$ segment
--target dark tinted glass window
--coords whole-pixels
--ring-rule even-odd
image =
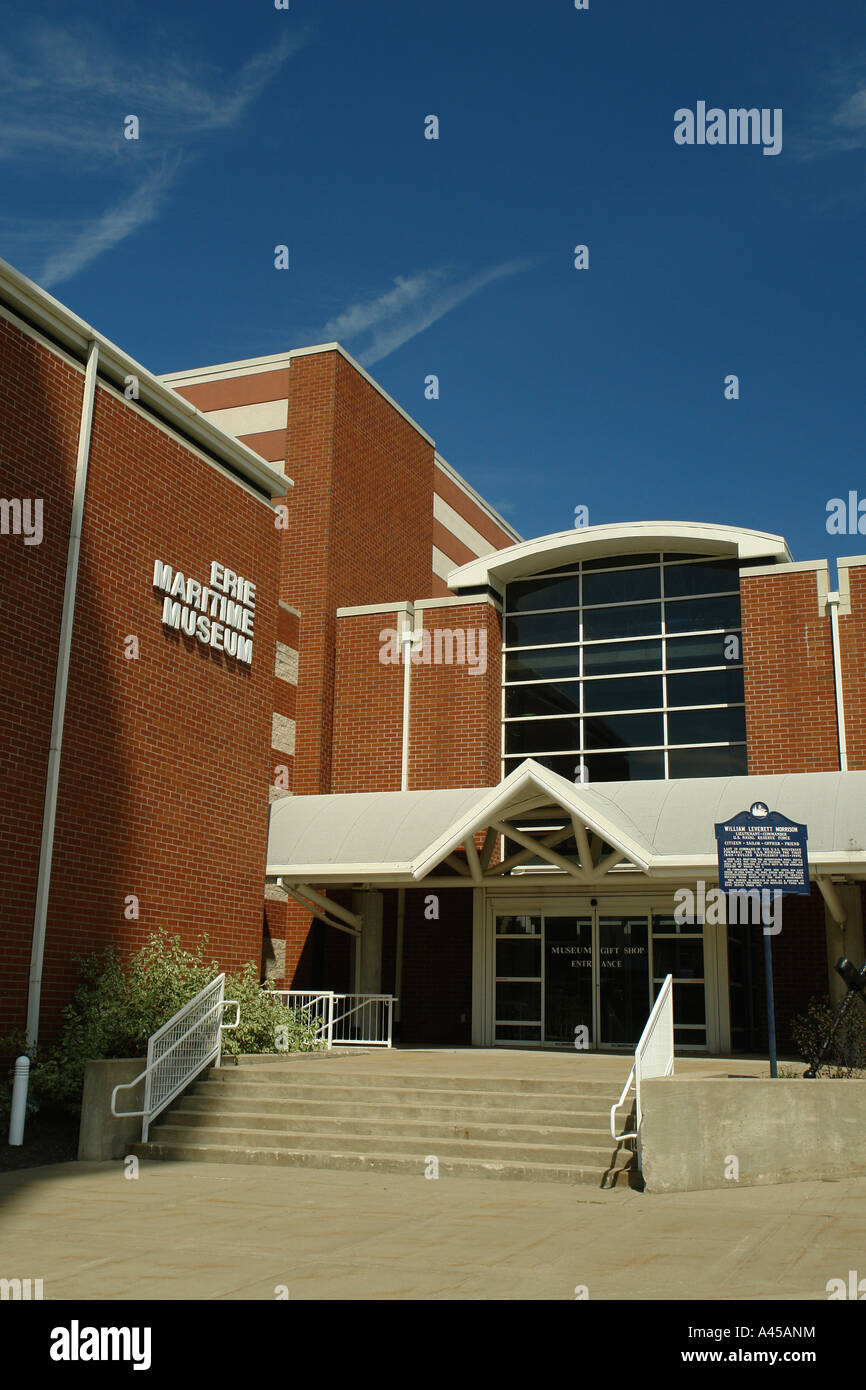
[[[747,751],[744,745],[739,747],[695,748],[679,750],[671,750],[668,755],[669,763],[669,777],[680,778],[747,775]]]
[[[635,672],[660,670],[662,663],[662,644],[660,640],[655,640],[584,646],[584,675],[612,675],[622,671]]]
[[[584,720],[584,746],[589,749],[612,749],[639,745],[661,745],[663,741],[663,715],[659,714],[642,714],[597,716]]]
[[[735,703],[744,701],[744,675],[742,668],[723,670],[667,676],[668,705],[679,706],[719,703]]]
[[[697,1024],[704,1025],[706,1021],[705,1000],[705,987],[703,981],[699,983],[673,983],[673,1011],[677,1024]],[[700,1036],[696,1035],[694,1039],[695,1043],[704,1041],[702,1027]],[[684,1030],[684,1040],[688,1039]]]
[[[538,977],[540,973],[541,946],[540,937],[527,937],[519,940],[502,940],[497,942],[496,959],[496,967],[497,975],[507,977]]]
[[[506,717],[541,716],[580,712],[580,682],[564,682],[559,684],[547,684],[527,686],[506,687],[505,700]]]
[[[666,566],[664,574],[665,597],[718,593],[739,592],[739,560],[732,561],[716,561],[707,563]]]
[[[580,731],[579,721],[570,719],[550,720],[533,719],[522,722],[505,724],[505,750],[507,754],[523,754],[528,756],[538,752],[546,752],[579,747]]]
[[[735,633],[723,633],[683,638],[675,638],[667,640],[667,668],[671,669],[725,664],[735,666],[740,663],[742,649],[739,631]],[[736,647],[725,640],[731,636],[737,636]],[[726,659],[726,648],[732,652],[735,659]]]
[[[583,604],[590,605],[626,602],[660,597],[660,571],[656,568],[632,570],[622,570],[584,574],[583,581]]]
[[[653,944],[653,971],[656,978],[663,978],[668,974],[685,979],[704,980],[704,952],[703,941],[676,941],[655,938]]]
[[[666,631],[673,632],[718,628],[730,629],[740,627],[740,602],[738,593],[730,596],[710,599],[687,599],[665,602]]]
[[[679,712],[673,712],[668,715],[668,738],[670,744],[721,742],[737,742],[745,739],[745,711],[743,707],[713,709],[696,709]]]
[[[579,582],[578,575],[566,578],[552,578],[548,577],[515,582],[507,586],[506,597],[506,607],[509,613],[514,613],[540,609],[574,607],[579,604]]]
[[[533,1021],[540,1019],[541,999],[541,984],[513,983],[496,981],[496,1018],[512,1021]]]
[[[646,709],[662,705],[662,681],[660,677],[636,677],[636,678],[587,681],[584,686],[584,710],[590,712],[609,710]]]
[[[590,783],[595,782],[641,780],[652,780],[664,778],[664,754],[660,752],[623,752],[585,755],[584,761],[588,769]]]
[[[574,611],[561,611],[543,614],[533,614],[506,618],[505,630],[507,646],[541,645],[577,641],[579,636],[578,612]]]
[[[579,648],[574,648],[547,650],[530,650],[506,654],[505,663],[505,681],[549,680],[579,675]]]
[[[588,609],[584,611],[584,639],[589,640],[657,634],[661,631],[661,604],[652,602],[638,605],[609,608]]]

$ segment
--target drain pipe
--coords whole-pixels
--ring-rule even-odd
[[[400,642],[404,667],[401,760],[401,791],[408,791],[409,771],[410,704],[411,686],[411,654],[415,644],[414,623],[414,606],[408,603],[400,636]]]
[[[401,763],[401,790],[407,792],[409,779],[409,747],[412,650],[415,646],[414,623],[414,607],[409,604],[401,633],[401,645],[404,667]],[[394,1006],[394,1021],[399,1023],[404,939],[405,909],[405,889],[399,888],[397,896],[397,912],[395,962],[395,992],[397,1000]]]
[[[833,656],[840,771],[848,771],[843,688],[842,683],[839,622],[840,591],[836,590],[827,593],[826,601],[830,609]]]
[[[98,347],[95,340],[90,340],[83,394],[62,614],[56,672],[54,700],[46,779],[43,821],[32,943],[26,1031],[28,1048],[32,1053],[38,1042],[43,964],[50,888],[63,735],[82,531],[90,450],[91,433],[98,364]]]

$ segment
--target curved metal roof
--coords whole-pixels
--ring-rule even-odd
[[[866,878],[866,772],[837,772],[576,785],[528,759],[496,787],[487,788],[288,797],[272,806],[267,875],[299,882],[369,881],[398,877],[409,883],[422,880],[470,837],[507,816],[513,820],[553,806],[593,831],[644,873],[669,880],[694,872],[713,878],[718,860],[713,826],[761,800],[772,809],[807,825],[809,861],[814,872]]]
[[[363,876],[370,871],[410,872],[413,861],[430,843],[431,835],[460,819],[488,793],[489,789],[450,789],[429,791],[381,792],[286,797],[271,805],[267,876],[295,876],[302,867],[310,882],[337,869],[342,876]]]
[[[489,585],[497,589],[513,579],[557,568],[569,563],[605,555],[651,553],[662,551],[733,557],[743,560],[763,560],[768,564],[790,562],[792,557],[783,536],[729,526],[695,522],[641,521],[581,527],[542,537],[497,551],[458,567],[449,573],[447,583],[453,591]]]

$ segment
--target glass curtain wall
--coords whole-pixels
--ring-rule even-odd
[[[738,559],[659,553],[595,558],[512,583],[506,589],[505,614],[503,776],[526,757],[532,757],[573,782],[740,775],[747,771],[745,718]]]

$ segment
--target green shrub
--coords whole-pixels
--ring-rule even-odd
[[[79,1111],[87,1060],[146,1056],[148,1038],[220,972],[219,963],[205,960],[206,936],[193,951],[184,950],[179,939],[160,929],[152,934],[138,952],[124,961],[113,947],[80,960],[80,977],[72,999],[63,1012],[64,1028],[56,1046],[32,1055],[29,1107],[58,1108],[75,1112]],[[315,1024],[305,1012],[287,1009],[270,986],[260,986],[258,968],[250,961],[236,974],[225,976],[225,997],[240,1003],[240,1027],[222,1031],[222,1053],[228,1055],[285,1051],[312,1051],[323,1046],[315,1037]],[[23,1034],[0,1040],[0,1054],[15,1056],[27,1051]],[[11,1092],[11,1073],[9,1085],[0,1083],[0,1117],[8,1114]],[[225,1010],[225,1019],[231,1023],[236,1011],[229,1005]]]
[[[824,1059],[821,1070],[829,1070],[832,1074],[848,1077],[866,1068],[866,1012],[855,1000],[836,1032],[831,1046]],[[792,1019],[791,1033],[801,1057],[809,1064],[816,1058],[831,1029],[836,1011],[828,996],[812,999],[806,1011]]]

